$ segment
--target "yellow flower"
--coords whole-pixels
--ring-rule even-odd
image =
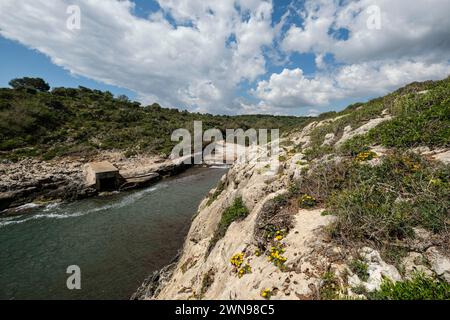
[[[265,289],[261,292],[261,296],[266,299],[270,299],[271,294],[271,290],[269,289]]]

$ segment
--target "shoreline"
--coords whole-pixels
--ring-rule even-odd
[[[92,185],[88,185],[86,181],[86,164],[95,161],[108,161],[117,166],[123,176],[129,180],[114,192],[137,190],[150,186],[166,178],[175,176],[194,166],[165,159],[157,156],[143,155],[130,158],[126,158],[121,152],[106,152],[91,158],[68,157],[49,161],[43,161],[28,158],[15,163],[0,163],[0,173],[4,178],[0,183],[0,217],[22,214],[29,209],[56,203],[68,201],[75,201],[111,193],[97,191]]]

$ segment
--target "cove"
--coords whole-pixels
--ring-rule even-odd
[[[121,193],[106,197],[92,198],[74,202],[34,209],[31,213],[21,216],[0,218],[0,299],[129,299],[148,275],[168,264],[181,248],[190,226],[193,217],[201,201],[217,183],[226,170],[222,168],[193,168],[178,176],[167,179],[147,189]],[[70,275],[66,273],[68,266],[77,265],[81,270],[81,290],[68,290],[66,284],[67,279]]]

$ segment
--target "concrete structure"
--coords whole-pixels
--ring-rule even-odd
[[[119,171],[115,166],[108,162],[94,162],[86,165],[85,172],[86,170],[86,184],[89,186],[93,186],[99,191],[109,191],[118,190],[121,178]]]

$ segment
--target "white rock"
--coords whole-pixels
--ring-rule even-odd
[[[448,151],[441,152],[434,155],[433,158],[435,160],[440,161],[445,164],[449,164],[450,162],[450,150],[446,150]]]
[[[324,141],[322,145],[322,146],[331,145],[335,137],[335,134],[334,133],[330,133],[326,135],[325,136]]]
[[[438,251],[436,247],[431,247],[425,252],[425,256],[428,260],[430,264],[432,269],[438,276],[443,277],[446,281],[450,283],[450,259],[443,255]]]
[[[348,279],[349,286],[356,287],[360,285],[364,285],[368,292],[372,292],[379,289],[381,285],[384,278],[388,278],[394,281],[400,281],[401,277],[397,269],[393,266],[388,264],[381,259],[379,252],[369,247],[365,247],[360,250],[361,257],[365,260],[368,265],[368,270],[369,276],[368,280],[364,282],[355,275],[351,275]]]
[[[423,273],[430,277],[434,275],[432,271],[424,264],[424,257],[422,254],[415,252],[410,252],[406,257],[402,259],[402,266],[403,264],[405,274],[407,278],[411,278],[416,272]]]

